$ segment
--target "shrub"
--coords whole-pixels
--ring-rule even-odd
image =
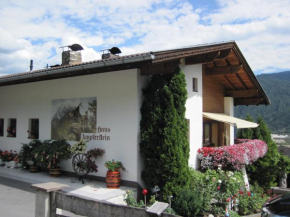
[[[239,196],[237,197],[239,202],[238,204],[239,210],[239,214],[242,215],[246,215],[260,212],[262,206],[268,199],[267,195],[265,195],[261,192],[254,190],[256,189],[252,187],[253,191],[240,191]]]
[[[241,172],[233,171],[213,170],[208,169],[204,173],[194,170],[190,170],[191,178],[190,188],[185,188],[178,196],[174,201],[173,205],[175,210],[184,215],[191,216],[203,215],[212,214],[220,216],[225,214],[225,209],[228,203],[227,200],[233,197],[240,188],[240,187],[244,185],[243,177]],[[195,203],[191,209],[189,206],[191,203]]]
[[[203,208],[203,196],[202,192],[198,191],[197,189],[193,189],[189,187],[186,187],[180,191],[177,198],[174,201],[174,210],[178,212],[180,215],[190,217],[200,215],[201,212],[202,214]]]
[[[188,165],[189,155],[189,151],[187,122],[185,118],[185,103],[187,98],[186,83],[184,75],[179,69],[172,74],[160,75],[156,75],[152,76],[147,88],[143,90],[144,100],[141,109],[142,118],[140,123],[141,131],[141,139],[140,148],[144,158],[144,169],[142,172],[142,178],[151,189],[158,184],[163,199],[167,201],[167,196],[171,195],[175,196],[183,187],[187,185],[189,178],[189,169]]]

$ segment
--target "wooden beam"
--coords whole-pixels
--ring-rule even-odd
[[[220,51],[216,51],[218,52],[214,52],[207,54],[200,55],[196,56],[193,56],[185,58],[185,65],[190,65],[204,63],[213,62],[215,58],[216,59],[220,54]]]
[[[242,79],[241,78],[237,72],[236,76],[237,76],[239,80],[246,89],[249,89]]]
[[[256,90],[230,90],[226,91],[225,95],[228,97],[239,98],[245,98],[256,97],[260,96],[259,91],[255,89]]]
[[[205,71],[206,75],[211,76],[219,75],[234,74],[238,73],[238,72],[242,67],[242,65],[237,65],[239,66],[223,66],[210,68],[206,68]]]
[[[236,90],[235,86],[234,86],[228,77],[224,75],[225,76],[223,76],[230,85],[234,91],[235,90]]]
[[[224,59],[228,57],[232,50],[233,49],[226,49],[228,50],[223,50],[221,51],[219,57],[218,55],[217,59]]]
[[[263,103],[261,103],[265,100],[262,98],[235,98],[234,100],[234,104],[235,106],[240,105],[254,105],[265,104],[265,102]]]

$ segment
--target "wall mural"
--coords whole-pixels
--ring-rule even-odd
[[[60,99],[52,100],[52,109],[51,132],[51,139],[55,140],[64,139],[70,141],[80,141],[82,133],[96,133],[96,126],[97,116],[96,118],[97,110],[97,97],[91,97],[89,98],[80,98],[64,99]]]

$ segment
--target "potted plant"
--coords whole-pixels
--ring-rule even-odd
[[[34,156],[34,151],[42,145],[42,142],[38,140],[34,140],[26,144],[22,144],[18,157],[19,161],[19,163],[21,163],[23,168],[25,168],[29,167],[30,171],[30,172],[34,173],[39,171],[38,161],[37,160]]]
[[[112,161],[108,161],[105,163],[105,167],[108,169],[106,176],[106,180],[107,188],[114,189],[116,189],[120,187],[121,177],[120,170],[126,171],[125,167],[123,166],[122,162],[118,161],[114,161],[114,159]]]
[[[65,141],[67,140],[47,140],[43,142],[43,145],[36,150],[34,152],[35,158],[39,160],[41,162],[49,169],[49,173],[50,175],[55,177],[61,175],[60,162],[63,160],[67,160],[71,158],[71,149],[70,144]]]
[[[103,149],[97,148],[93,148],[95,149],[91,149],[86,153],[87,157],[92,158],[98,159],[96,158],[100,157],[104,155],[103,154],[105,153],[105,150]]]
[[[14,128],[10,127],[8,127],[7,130],[7,137],[16,137],[16,130]]]
[[[4,163],[5,161],[5,166],[8,167],[12,167],[12,168],[16,166],[16,162],[14,161],[14,157],[15,157],[17,153],[16,151],[11,151],[13,150],[7,151],[8,150],[4,151],[1,155],[1,158]]]

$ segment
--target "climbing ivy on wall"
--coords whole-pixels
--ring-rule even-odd
[[[152,76],[147,88],[143,90],[143,94],[144,100],[141,109],[142,118],[140,123],[141,131],[141,142],[140,144],[141,152],[144,156],[144,161],[145,167],[142,173],[142,178],[148,186],[152,188],[158,184],[164,199],[171,195],[176,195],[178,191],[188,183],[189,179],[189,169],[188,164],[189,156],[188,129],[187,122],[185,118],[185,105],[187,97],[186,84],[185,77],[182,71],[178,68],[173,74],[157,75]]]

